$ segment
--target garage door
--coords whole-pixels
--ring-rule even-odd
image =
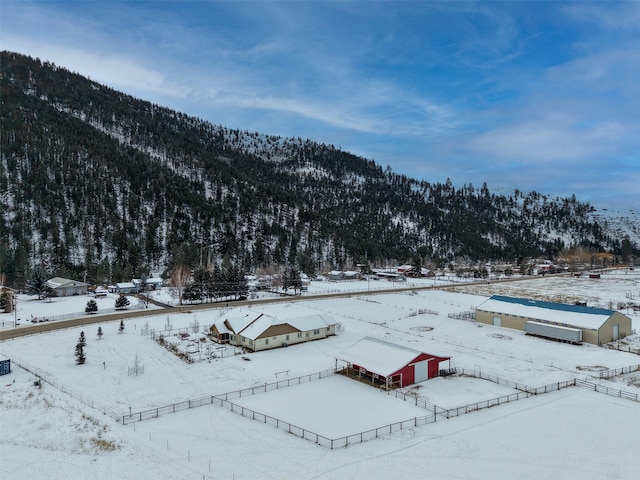
[[[414,366],[414,382],[416,383],[421,382],[428,379],[428,360],[427,360],[416,363]]]

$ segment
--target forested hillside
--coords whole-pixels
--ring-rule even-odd
[[[349,267],[359,262],[376,263],[420,260],[441,264],[456,257],[515,260],[531,256],[551,257],[573,244],[612,251],[619,247],[621,239],[612,239],[591,215],[592,207],[573,198],[552,198],[536,192],[515,191],[512,195],[493,195],[485,183],[480,188],[415,180],[328,145],[297,138],[284,138],[228,129],[120,93],[60,67],[14,53],[1,52],[0,269],[10,283],[20,284],[34,265],[41,265],[57,275],[77,276],[86,271],[89,279],[118,281],[148,271],[163,271],[177,262],[193,266],[227,257],[247,271],[296,264],[303,270]]]

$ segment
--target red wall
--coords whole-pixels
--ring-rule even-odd
[[[439,375],[439,362],[441,361],[448,360],[448,357],[440,357],[425,353],[422,353],[402,368],[390,375],[389,378],[395,377],[399,374],[402,374],[401,386],[407,386],[413,384],[415,380],[414,368],[414,364],[428,359],[432,359],[428,364],[428,378],[433,378]],[[356,369],[362,368],[358,365],[354,364],[351,366]],[[366,370],[370,373],[373,372]]]
[[[412,385],[415,381],[414,368],[415,363],[431,359],[428,364],[428,371],[427,375],[429,379],[438,376],[439,372],[439,362],[449,359],[446,357],[440,357],[425,353],[421,353],[404,367],[390,376],[392,377],[399,373],[402,373],[402,386]]]

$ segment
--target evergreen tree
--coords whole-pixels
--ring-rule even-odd
[[[115,309],[119,310],[120,309],[125,309],[130,303],[129,299],[123,294],[120,294],[118,298],[116,299],[115,304]]]
[[[99,327],[98,330],[97,335],[99,340],[100,339],[101,339],[103,335],[103,332],[101,327]]]
[[[289,288],[293,288],[295,293],[302,289],[302,282],[299,271],[294,267],[289,267],[285,272],[283,280],[283,288],[286,292]]]
[[[10,290],[6,289],[2,289],[2,291],[0,294],[0,309],[3,309],[5,313],[11,313],[13,310],[13,296]]]
[[[47,298],[53,296],[54,290],[47,284],[46,275],[42,268],[36,267],[32,272],[31,276],[26,286],[27,293],[30,295],[37,295],[39,300]]]
[[[75,352],[76,364],[80,365],[85,363],[86,359],[86,355],[84,351],[84,346],[86,345],[86,341],[84,337],[84,332],[81,332],[80,336],[76,345]]]
[[[85,308],[85,313],[90,314],[94,314],[98,311],[98,307],[96,302],[94,299],[90,299],[87,303],[87,304]]]
[[[627,234],[622,241],[621,245],[621,249],[622,263],[625,265],[629,265],[633,256],[633,249],[631,243],[630,238]]]
[[[123,320],[121,320],[118,331],[120,332],[118,333],[123,333],[125,326],[124,328],[124,324]]]

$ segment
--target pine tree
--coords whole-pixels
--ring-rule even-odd
[[[101,339],[103,335],[103,332],[101,327],[99,327],[98,330],[97,335],[99,340],[100,339]]]
[[[119,326],[119,333],[123,333],[124,329],[124,324],[122,319]]]
[[[96,302],[94,299],[90,299],[87,303],[85,310],[85,313],[89,314],[93,314],[97,312],[98,311],[98,307]]]
[[[285,272],[283,280],[283,288],[285,292],[290,288],[294,288],[294,293],[302,289],[302,283],[299,271],[294,267],[289,267]]]
[[[33,271],[31,277],[26,285],[26,290],[29,295],[37,295],[39,300],[47,298],[55,295],[54,291],[48,284],[45,276],[45,272],[40,267],[36,267]]]
[[[0,293],[0,310],[4,310],[5,313],[13,313],[13,296],[11,292],[7,289],[2,289],[2,293]]]
[[[115,304],[115,308],[118,309],[125,309],[130,304],[129,300],[124,294],[120,294],[120,296],[116,299]]]
[[[84,352],[84,346],[86,345],[86,341],[83,330],[78,340],[75,350],[76,364],[80,365],[85,363],[86,359],[86,355]]]

